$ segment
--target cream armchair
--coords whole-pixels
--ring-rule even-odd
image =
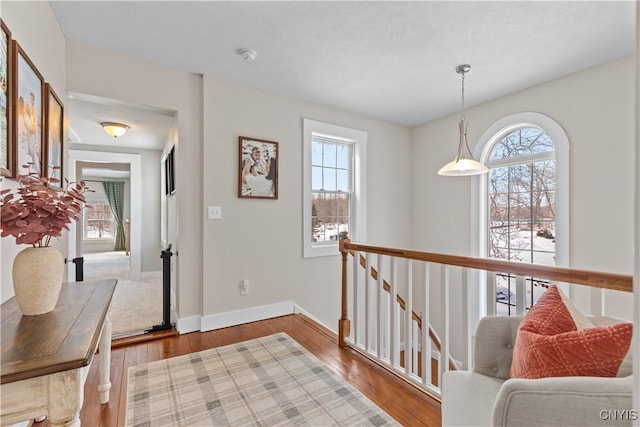
[[[632,383],[630,354],[623,363],[616,378],[580,377],[565,377],[534,379],[509,379],[513,350],[517,329],[522,317],[505,317],[497,316],[482,318],[478,324],[474,346],[474,366],[472,371],[451,371],[443,374],[442,391],[442,426],[585,426],[602,425],[611,426],[630,425],[640,414],[632,410]],[[620,320],[606,317],[590,317],[591,322],[597,326],[619,322]]]

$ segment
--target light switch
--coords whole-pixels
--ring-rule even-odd
[[[211,219],[221,219],[222,217],[222,208],[219,206],[209,206],[208,209],[208,218]]]

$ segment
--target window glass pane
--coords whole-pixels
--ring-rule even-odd
[[[323,221],[320,216],[320,212],[324,210],[324,197],[320,194],[314,193],[312,197],[312,219],[311,223],[312,229],[312,241],[315,242],[319,241],[323,236],[323,229],[324,231]]]
[[[344,169],[350,169],[350,160],[351,156],[350,151],[350,146],[344,145],[337,145],[337,162],[336,167]]]
[[[348,170],[345,170],[339,169],[335,172],[337,172],[337,190],[346,192],[350,191],[350,175]]]
[[[551,190],[555,189],[555,160],[546,160],[542,161],[533,163],[533,167],[534,169],[533,173],[536,180],[536,184],[543,189]]]
[[[321,166],[322,164],[322,159],[323,145],[322,143],[315,140],[312,141],[311,157],[312,165],[316,165]]]
[[[323,168],[323,189],[326,191],[337,191],[336,180],[336,170],[329,168]]]
[[[332,144],[324,143],[323,163],[325,167],[336,167],[337,146],[336,144]]]
[[[313,194],[312,205],[312,242],[325,242],[337,240],[341,231],[349,231],[350,215],[350,194],[335,194],[319,193],[317,192]]]
[[[520,165],[516,165],[509,167],[508,186],[508,190],[510,193],[521,192],[527,192],[531,185],[531,177],[530,166],[527,164]]]
[[[522,130],[522,135],[523,143],[527,145],[529,152],[533,154],[537,153],[553,151],[555,148],[552,140],[546,133],[539,129],[533,128],[526,128]]]
[[[498,160],[508,158],[514,158],[520,156],[538,153],[554,151],[555,147],[550,137],[543,131],[537,128],[528,128],[524,127],[514,131],[505,136],[494,146],[488,160]]]
[[[346,217],[350,215],[350,194],[340,194],[338,195],[334,195],[336,205],[336,209],[335,211],[337,216]]]
[[[522,250],[512,250],[510,254],[510,256],[509,260],[512,261],[518,262],[531,263],[531,256],[530,251]]]
[[[315,190],[319,190],[323,188],[322,177],[322,169],[321,167],[313,166],[312,169],[312,189]]]
[[[553,266],[555,265],[555,245],[551,244],[550,245],[551,241],[549,240],[548,250],[542,251],[534,251],[532,255],[534,264],[538,264],[542,265]],[[534,241],[534,247],[540,243]]]
[[[494,168],[490,169],[489,180],[489,184],[490,192],[494,192],[505,193],[508,191],[508,179],[509,167],[501,167],[499,168]]]
[[[508,207],[508,198],[507,194],[501,193],[494,194],[489,194],[489,213],[491,221],[507,220],[509,212]]]

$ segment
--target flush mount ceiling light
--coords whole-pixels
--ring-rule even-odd
[[[112,122],[102,122],[101,125],[107,134],[115,138],[119,137],[125,134],[129,127],[129,126],[120,123]]]
[[[246,48],[242,48],[237,51],[240,56],[246,61],[252,61],[256,59],[257,55],[257,53],[253,50]]]
[[[488,172],[488,168],[483,164],[475,160],[469,148],[467,138],[467,130],[468,124],[464,112],[464,90],[465,74],[472,68],[467,64],[463,64],[456,67],[456,72],[462,76],[461,116],[459,123],[459,143],[456,157],[453,161],[443,166],[438,172],[439,175],[448,176],[466,176],[483,174]]]

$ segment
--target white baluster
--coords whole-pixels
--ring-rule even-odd
[[[431,341],[429,333],[430,325],[430,303],[429,299],[430,289],[430,263],[424,262],[424,275],[425,279],[424,284],[424,311],[422,317],[422,381],[424,385],[431,384],[431,358],[432,360],[431,351]]]
[[[376,335],[375,352],[378,359],[382,358],[382,311],[381,306],[382,292],[384,292],[383,286],[384,282],[383,271],[383,262],[384,260],[382,255],[377,255],[377,269],[378,273],[377,280],[375,296],[376,328]]]
[[[442,328],[441,346],[439,366],[438,384],[442,384],[442,375],[444,372],[449,370],[448,359],[450,352],[450,347],[449,343],[450,337],[450,266],[445,264],[443,269],[441,266],[442,276],[441,302],[442,312],[441,318]]]
[[[358,332],[360,324],[358,317],[359,313],[358,306],[359,291],[358,293],[359,282],[358,278],[359,278],[360,267],[359,262],[360,256],[359,252],[355,251],[353,255],[353,269],[352,292],[353,294],[351,304],[352,304],[351,327],[351,333],[355,347],[358,345]]]
[[[398,320],[399,316],[399,312],[397,300],[397,295],[398,291],[397,286],[397,258],[393,257],[391,261],[390,271],[391,283],[391,287],[389,303],[390,321],[390,360],[391,366],[395,368],[399,363],[398,353],[399,351],[399,324]]]
[[[408,378],[411,372],[411,360],[413,343],[412,342],[413,335],[412,332],[412,313],[413,309],[412,305],[413,281],[412,260],[407,260],[407,291],[405,313],[405,328],[406,326],[405,335],[405,373]]]

